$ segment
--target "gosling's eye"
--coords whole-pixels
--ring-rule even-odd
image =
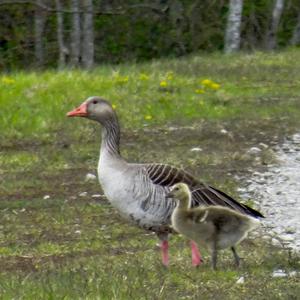
[[[177,187],[173,190],[178,191],[180,189]]]
[[[98,103],[97,100],[92,100],[94,101],[91,103],[96,104]]]

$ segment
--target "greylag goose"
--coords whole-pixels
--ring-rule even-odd
[[[259,219],[246,215],[223,206],[219,206],[197,207],[191,208],[192,196],[188,186],[184,183],[176,183],[171,189],[166,198],[173,198],[177,203],[171,217],[171,222],[174,229],[183,235],[193,240],[198,244],[207,246],[211,250],[212,258],[212,268],[216,270],[217,258],[217,251],[220,249],[224,249],[230,247],[233,253],[234,259],[237,267],[240,263],[240,259],[236,251],[235,246],[247,236],[247,233],[259,225]]]
[[[84,117],[99,122],[102,126],[102,138],[98,168],[98,177],[103,190],[107,198],[110,202],[119,212],[124,217],[141,227],[156,233],[161,242],[162,258],[164,265],[168,265],[169,260],[168,253],[168,235],[173,231],[170,227],[170,218],[176,203],[171,202],[166,199],[166,195],[169,191],[171,186],[179,182],[187,183],[192,192],[192,206],[205,205],[217,205],[226,206],[245,214],[257,217],[263,217],[259,212],[243,204],[239,203],[224,193],[210,186],[203,184],[186,172],[168,165],[155,163],[151,164],[141,164],[129,163],[121,156],[119,147],[120,143],[120,127],[116,113],[109,102],[99,97],[94,96],[87,99],[77,108],[66,114],[70,117]],[[201,262],[201,257],[196,245],[193,241],[191,241],[192,253],[192,261],[193,265],[199,265]]]

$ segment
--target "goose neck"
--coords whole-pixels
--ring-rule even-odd
[[[177,207],[180,210],[189,210],[187,209],[191,208],[191,196],[189,195],[185,195],[179,202],[178,200]]]
[[[113,119],[111,120],[105,120],[107,121],[101,125],[103,125],[102,134],[101,152],[104,152],[110,154],[111,156],[115,156],[120,157],[120,130],[119,125],[117,120]]]

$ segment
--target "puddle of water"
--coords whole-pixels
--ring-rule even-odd
[[[264,223],[269,230],[277,235],[284,244],[293,249],[300,250],[300,133],[292,136],[292,138],[285,141],[283,145],[275,149],[278,159],[278,163],[269,167],[265,172],[254,172],[251,179],[246,181],[248,184],[246,188],[240,190],[244,197],[245,196],[256,199],[266,217]]]

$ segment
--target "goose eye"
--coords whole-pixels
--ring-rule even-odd
[[[93,102],[93,104],[97,104],[97,100],[93,100],[92,104]]]

